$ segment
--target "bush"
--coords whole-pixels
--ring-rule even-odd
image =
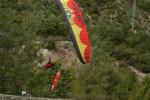
[[[144,11],[148,11],[146,12],[150,13],[150,8],[149,4],[150,6],[150,1],[148,0],[138,0],[137,3],[138,7],[144,10]]]
[[[56,66],[54,66],[50,69],[45,70],[41,71],[40,72],[40,73],[34,75],[33,78],[29,79],[27,86],[26,86],[28,90],[32,93],[33,96],[36,96],[41,97],[39,96],[45,97],[49,97],[58,98],[62,97],[63,98],[70,98],[71,96],[71,83],[73,79],[73,75],[71,71],[61,68],[62,67],[60,63],[59,62],[55,62],[54,65]],[[53,94],[51,89],[52,85],[52,82],[56,74],[60,69],[62,73],[61,76],[60,81],[59,79],[57,87],[56,89],[54,93]]]

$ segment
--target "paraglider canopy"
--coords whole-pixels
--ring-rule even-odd
[[[69,30],[70,35],[77,53],[79,58],[82,63],[86,64],[90,62],[91,54],[91,49],[89,40],[88,35],[88,34],[85,22],[84,21],[82,13],[79,7],[75,1],[73,0],[56,0],[56,2],[61,10],[65,18],[65,21]]]

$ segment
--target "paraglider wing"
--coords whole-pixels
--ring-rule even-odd
[[[79,58],[81,62],[85,64],[90,62],[91,51],[90,44],[87,31],[86,24],[85,25],[81,10],[80,9],[76,2],[73,0],[56,0],[56,2],[63,13],[64,17],[65,15],[65,20],[68,28],[71,35],[72,40],[75,48],[77,52]]]

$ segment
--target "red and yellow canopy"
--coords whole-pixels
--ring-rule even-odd
[[[81,61],[81,62],[85,64],[90,62],[91,52],[90,44],[89,41],[88,34],[87,30],[86,25],[83,18],[82,13],[79,7],[75,1],[73,0],[56,0],[56,2],[61,9],[61,10],[63,13],[64,14],[66,23],[68,28],[71,35],[72,40],[74,44],[74,46],[77,52],[78,56]]]

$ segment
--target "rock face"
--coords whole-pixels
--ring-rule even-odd
[[[47,49],[40,49],[40,52],[39,50],[38,55],[42,55],[44,59],[42,63],[42,65],[48,62],[48,61],[50,57],[52,62],[59,61],[62,63],[62,67],[66,68],[70,68],[70,67],[75,64],[74,63],[78,64],[76,63],[80,64],[80,61],[79,61],[75,50],[73,46],[72,42],[68,41],[59,41],[55,43],[55,48],[52,50],[51,51]]]

